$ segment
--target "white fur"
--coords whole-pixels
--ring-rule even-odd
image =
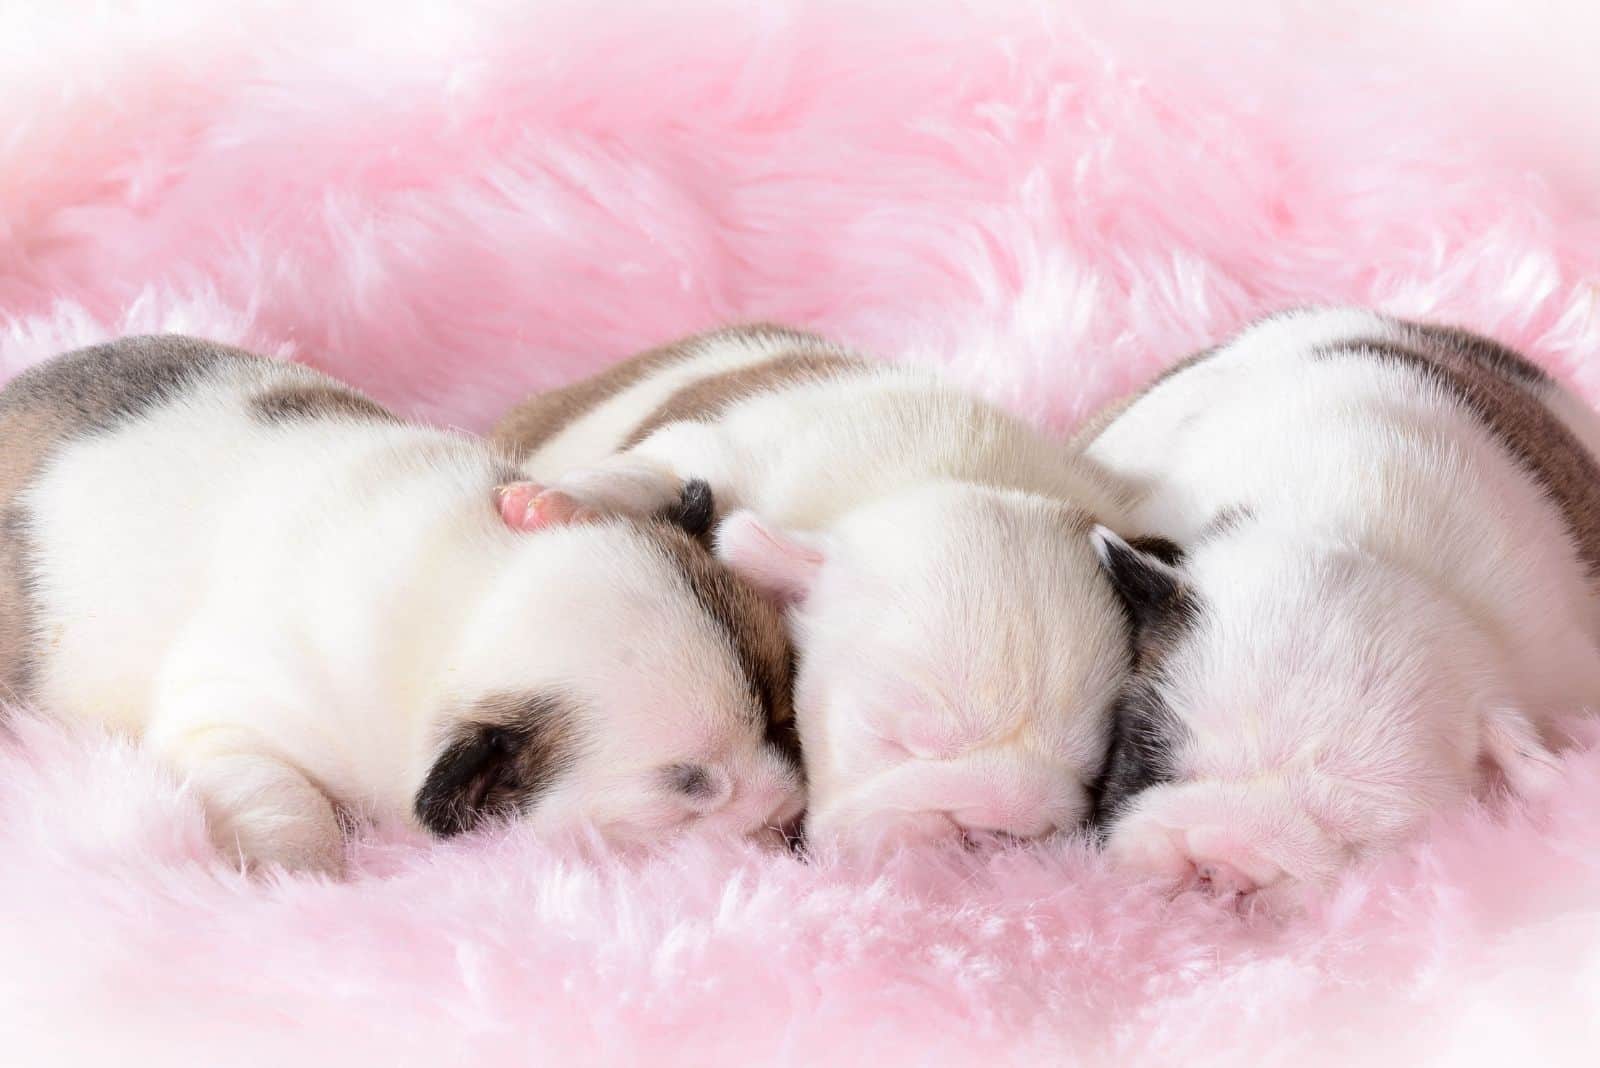
[[[47,652],[40,680],[42,704],[64,715],[92,718],[139,735],[194,780],[222,841],[252,861],[337,867],[341,840],[330,801],[381,818],[412,820],[412,802],[451,725],[475,698],[499,692],[563,691],[579,711],[580,754],[528,817],[553,831],[589,822],[616,838],[646,837],[696,819],[743,833],[793,815],[801,804],[793,775],[764,749],[744,680],[726,645],[670,563],[636,529],[618,522],[560,528],[529,536],[505,531],[491,504],[487,447],[464,436],[406,425],[323,419],[272,427],[250,417],[245,398],[270,385],[318,378],[302,368],[264,363],[227,365],[178,402],[66,447],[28,493]],[[710,815],[664,788],[660,769],[678,763],[705,764],[734,785],[732,801]]]
[[[559,438],[561,465],[586,452],[589,466],[565,472],[558,486],[589,504],[642,512],[670,500],[682,478],[707,479],[722,507],[736,510],[717,530],[718,553],[747,578],[787,601],[799,656],[795,706],[809,779],[808,833],[857,845],[994,832],[1029,838],[1076,825],[1087,815],[1086,785],[1102,764],[1111,701],[1127,662],[1125,622],[1086,537],[1085,512],[1116,523],[1117,503],[1063,448],[1005,414],[918,371],[877,367],[762,393],[728,407],[713,422],[681,422],[664,427],[630,450],[612,457],[625,394],[606,407],[603,419],[579,421]],[[731,331],[703,339],[687,368],[721,368],[768,355],[770,345]],[[527,469],[543,478],[559,473],[549,450],[540,450]],[[653,402],[631,409],[635,423],[648,415],[662,391],[646,386],[632,392]],[[784,348],[837,353],[823,342],[789,337]]]
[[[1134,523],[1193,546],[1178,573],[1199,603],[1198,619],[1169,658],[1162,693],[1189,737],[1173,753],[1175,781],[1140,793],[1109,836],[1112,853],[1140,870],[1181,877],[1209,863],[1243,874],[1247,883],[1286,895],[1414,832],[1429,814],[1488,785],[1483,765],[1494,765],[1514,787],[1537,791],[1548,773],[1543,743],[1565,716],[1600,705],[1599,604],[1557,507],[1471,412],[1415,368],[1356,356],[1312,358],[1315,347],[1335,340],[1397,338],[1398,324],[1366,311],[1295,312],[1254,326],[1214,356],[1156,386],[1117,418],[1089,447],[1088,454],[1139,494]],[[1600,440],[1596,417],[1555,387],[1534,387],[1586,443]],[[1241,505],[1254,515],[1229,531],[1201,536],[1214,516]]]

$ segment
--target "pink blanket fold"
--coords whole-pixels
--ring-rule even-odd
[[[1363,5],[1124,5],[1117,14],[1044,3],[628,3],[378,0],[0,5],[0,373],[6,377],[61,350],[128,332],[185,331],[313,363],[415,416],[481,430],[525,391],[560,384],[683,332],[741,319],[806,325],[891,360],[929,363],[1055,432],[1254,316],[1294,303],[1346,301],[1467,325],[1518,346],[1591,399],[1600,399],[1600,107],[1595,91],[1596,19],[1580,4],[1535,3],[1502,13],[1424,2],[1382,16]],[[71,735],[24,716],[0,752],[0,1054],[4,1064],[1106,1064],[1593,1063],[1600,1038],[1600,751],[1579,745],[1553,798],[1450,815],[1411,850],[1352,875],[1305,918],[1273,924],[1120,881],[1080,842],[988,858],[912,854],[872,871],[687,842],[647,859],[565,856],[514,830],[436,846],[388,830],[360,843],[349,882],[246,880],[210,851],[195,800],[143,755],[110,738]]]

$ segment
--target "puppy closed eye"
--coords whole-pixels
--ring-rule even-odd
[[[697,811],[710,811],[721,806],[731,794],[732,784],[726,773],[715,767],[694,763],[679,763],[663,768],[663,776],[670,791],[688,803],[691,808]]]

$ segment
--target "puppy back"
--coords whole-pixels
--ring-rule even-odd
[[[1269,358],[1269,354],[1311,361],[1358,359],[1400,368],[1430,383],[1486,431],[1548,497],[1568,529],[1580,559],[1591,577],[1600,577],[1600,468],[1593,449],[1600,440],[1600,418],[1535,364],[1507,346],[1463,329],[1398,319],[1358,309],[1300,309],[1261,319],[1224,345],[1198,352],[1175,363],[1084,435],[1086,445],[1152,391],[1182,387],[1217,360]]]
[[[369,399],[306,367],[264,359],[228,345],[175,335],[129,337],[64,354],[20,374],[0,392],[0,682],[7,697],[25,700],[33,691],[37,608],[32,571],[33,545],[25,494],[42,474],[51,458],[76,441],[111,432],[194,396],[206,388],[225,383],[248,396],[251,417],[266,424],[332,416],[387,420],[395,418]]]
[[[592,462],[615,450],[631,448],[662,427],[680,421],[710,421],[741,400],[830,377],[868,369],[871,365],[816,335],[772,325],[746,325],[688,337],[615,364],[599,374],[560,389],[534,395],[510,411],[492,433],[503,454],[520,463],[560,439],[576,438],[592,431],[595,446],[581,462]]]
[[[1572,537],[1578,555],[1591,578],[1600,577],[1600,464],[1552,405],[1565,395],[1562,387],[1537,366],[1506,346],[1462,329],[1398,321],[1390,336],[1353,338],[1318,349],[1318,357],[1355,354],[1406,366],[1439,386],[1482,425],[1543,490],[1559,512]]]

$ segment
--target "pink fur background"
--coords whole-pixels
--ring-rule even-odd
[[[525,390],[561,383],[671,336],[730,320],[777,319],[818,329],[892,359],[930,362],[1059,433],[1176,357],[1286,303],[1345,300],[1465,323],[1513,343],[1600,400],[1600,107],[1595,22],[1578,3],[1415,3],[1378,17],[1360,3],[1232,5],[1200,15],[1146,0],[1126,5],[883,3],[250,2],[0,5],[0,370],[7,376],[58,351],[128,331],[183,330],[309,361],[420,417],[481,429]],[[0,756],[0,1037],[7,1063],[319,1064],[826,1063],[1342,1064],[1355,1060],[1590,1063],[1600,1035],[1600,751],[1574,753],[1562,793],[1529,809],[1452,815],[1412,851],[1352,877],[1307,918],[1273,925],[1126,885],[1071,842],[985,861],[933,853],[867,872],[684,844],[650,860],[561,857],[516,831],[432,848],[389,831],[360,845],[351,882],[248,882],[209,852],[197,807],[178,784],[120,742],[66,735],[25,718]]]

